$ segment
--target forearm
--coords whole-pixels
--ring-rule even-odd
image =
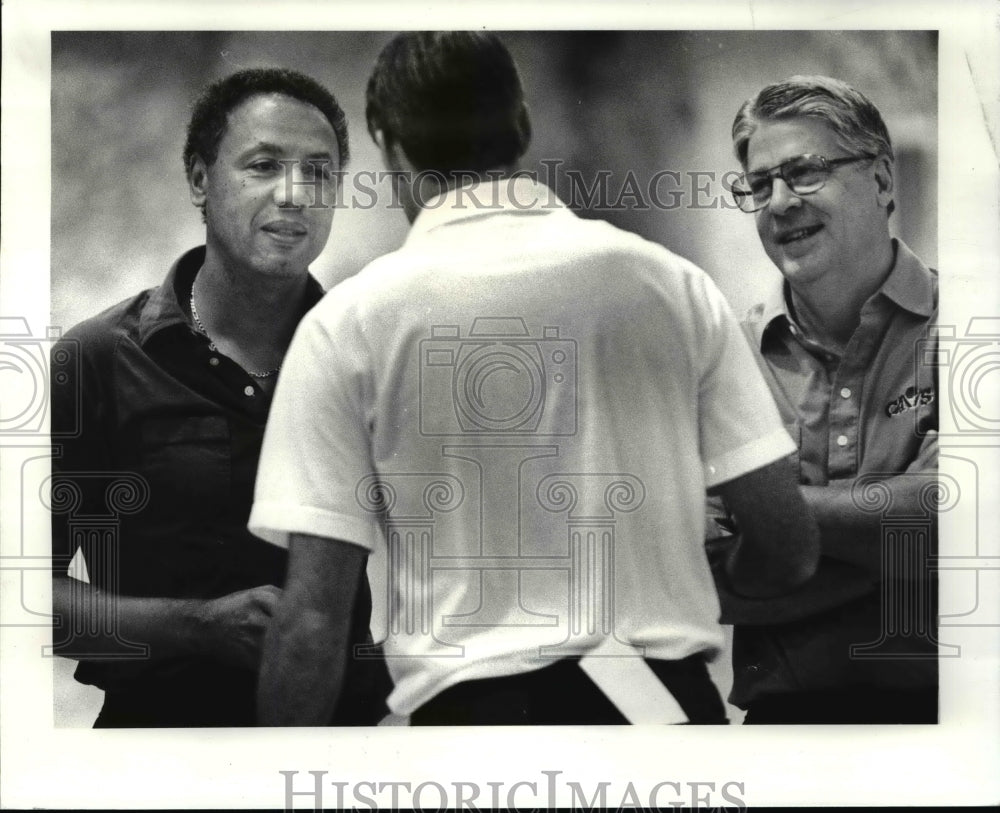
[[[116,595],[68,577],[58,576],[52,579],[53,610],[55,618],[54,649],[56,654],[81,660],[96,657],[106,658],[117,651],[134,655],[136,645],[145,646],[147,659],[156,660],[181,656],[201,654],[207,650],[203,600],[131,597]]]
[[[802,486],[801,491],[820,528],[822,550],[824,555],[861,566],[879,578],[913,578],[913,568],[907,568],[899,573],[883,573],[883,534],[886,524],[902,518],[925,519],[932,543],[932,553],[936,548],[936,517],[928,498],[938,480],[935,472],[899,474],[865,485],[854,480],[834,482],[827,486]],[[869,490],[868,499],[862,499],[864,488]]]
[[[719,490],[738,521],[741,533],[727,560],[726,570],[733,588],[747,597],[767,597],[787,592],[809,579],[816,570],[819,556],[819,537],[817,527],[805,504],[787,460],[780,460],[720,486]]]
[[[331,633],[330,626],[321,613],[307,609],[291,617],[287,605],[280,609],[272,627],[265,636],[263,657],[258,688],[258,724],[266,726],[315,726],[329,724],[340,693],[346,666],[347,641]]]
[[[285,589],[265,636],[258,691],[258,724],[273,726],[328,725],[339,700],[350,651],[352,622],[360,583],[365,577],[366,549],[338,540],[302,534],[293,534],[290,539],[288,569]]]
[[[786,593],[808,580],[815,572],[818,562],[815,530],[799,527],[790,534],[775,534],[774,538],[783,537],[805,543],[783,551],[766,544],[760,544],[763,536],[750,537],[744,533],[735,539],[726,563],[726,572],[734,589],[743,596],[754,598],[766,598]]]

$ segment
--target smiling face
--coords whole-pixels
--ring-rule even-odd
[[[774,179],[771,201],[755,215],[757,230],[766,253],[794,288],[803,292],[819,285],[828,291],[840,286],[866,286],[886,270],[871,261],[883,255],[889,240],[886,208],[892,198],[892,167],[883,155],[871,161],[852,163],[836,167],[821,189],[808,195],[795,195],[780,178]],[[761,122],[749,139],[746,172],[761,172],[802,154],[822,155],[828,159],[844,158],[852,154],[840,145],[833,130],[824,122],[814,118],[801,117]]]
[[[208,165],[198,156],[193,160],[188,179],[193,203],[205,207],[207,230],[206,265],[217,265],[229,275],[251,273],[289,276],[302,275],[324,247],[331,229],[338,173],[338,145],[334,130],[323,114],[311,105],[280,93],[250,96],[230,113],[215,161]]]

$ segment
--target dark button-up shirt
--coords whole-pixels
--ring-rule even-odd
[[[91,584],[116,595],[208,599],[257,586],[283,583],[287,553],[252,536],[246,529],[261,443],[272,397],[244,369],[217,351],[193,325],[187,306],[194,278],[205,259],[204,247],[182,255],[160,287],[145,291],[72,328],[54,352],[67,351],[73,361],[59,365],[74,379],[53,390],[53,566],[63,570],[77,549],[82,549]],[[76,679],[105,689],[105,706],[98,725],[244,725],[253,723],[255,674],[211,661],[189,658],[156,661],[121,657],[138,651],[125,643],[112,659],[81,661]],[[322,297],[322,288],[310,277],[301,310],[303,314]],[[359,641],[365,641],[370,605],[357,614]],[[73,631],[56,629],[56,641],[67,641]]]
[[[807,339],[789,311],[787,283],[777,288],[770,300],[750,310],[744,326],[787,428],[797,444],[800,484],[817,486],[838,485],[910,472],[936,471],[938,414],[935,369],[929,364],[932,327],[937,315],[937,277],[901,242],[895,241],[895,264],[883,285],[863,306],[858,324],[841,358]],[[936,686],[935,647],[926,633],[926,618],[882,618],[885,591],[876,586],[870,595],[797,623],[763,628],[737,627],[734,645],[734,704],[743,705],[760,694],[866,685],[924,688]],[[908,612],[934,615],[933,579],[928,578],[912,588],[923,592],[909,603]],[[885,534],[926,533],[935,521],[933,515],[911,519],[912,528],[895,527],[889,511],[885,513]],[[872,492],[872,510],[879,510],[877,490]]]

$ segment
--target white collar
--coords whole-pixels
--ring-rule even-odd
[[[448,190],[426,201],[411,227],[407,242],[441,226],[458,221],[501,213],[528,213],[533,214],[558,212],[569,213],[568,209],[550,188],[538,182],[527,173],[516,174],[496,180],[478,181]]]

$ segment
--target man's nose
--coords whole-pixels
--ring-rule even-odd
[[[800,205],[801,199],[788,185],[781,177],[772,179],[772,188],[771,195],[768,206],[772,214],[783,214],[789,209]]]
[[[317,173],[304,171],[301,162],[295,161],[283,162],[284,171],[275,185],[275,200],[279,207],[286,208],[302,208],[311,206],[317,201],[322,199],[322,176]]]

